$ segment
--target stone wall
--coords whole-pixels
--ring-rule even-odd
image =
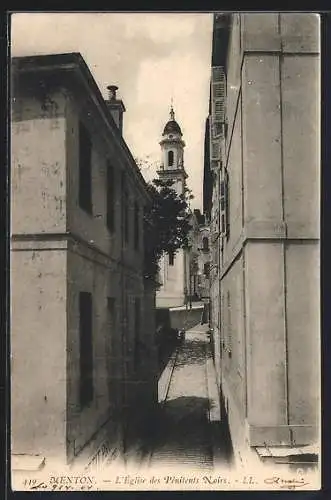
[[[147,409],[157,402],[156,357],[154,344],[155,328],[154,314],[155,292],[153,287],[145,288],[142,271],[143,263],[142,213],[146,198],[143,184],[139,184],[132,174],[132,159],[119,138],[117,129],[112,135],[110,126],[86,88],[83,95],[78,83],[73,93],[67,79],[60,91],[50,90],[48,97],[53,107],[46,108],[40,96],[35,98],[37,70],[27,87],[22,84],[14,89],[12,141],[12,269],[11,279],[12,331],[11,345],[12,367],[12,453],[27,454],[39,453],[45,455],[47,466],[52,459],[64,463],[89,459],[101,444],[103,432],[107,427],[108,441],[122,439],[124,414],[130,414],[138,407]],[[90,292],[92,299],[92,361],[93,397],[85,406],[80,403],[81,366],[79,292]],[[92,174],[92,213],[88,213],[79,206],[79,138],[78,127],[81,120],[90,134],[92,146],[91,164]],[[107,162],[112,163],[115,173],[115,226],[113,234],[107,226]],[[122,177],[124,173],[126,179],[129,204],[128,242],[122,236]],[[140,237],[138,245],[134,245],[134,202],[139,204]],[[136,309],[141,320],[135,322]],[[136,362],[139,347],[140,363]]]
[[[170,320],[172,328],[183,329],[187,330],[195,326],[201,322],[203,310],[203,306],[198,308],[193,308],[187,311],[185,309],[181,310],[170,310]]]
[[[227,104],[228,132],[226,144],[226,167],[229,175],[230,197],[230,234],[224,245],[221,279],[220,352],[215,349],[217,372],[221,365],[221,383],[233,441],[241,443],[246,439],[251,446],[296,445],[312,444],[318,438],[319,372],[319,139],[319,19],[317,14],[294,14],[234,14],[228,53]]]

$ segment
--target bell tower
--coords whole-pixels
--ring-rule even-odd
[[[157,173],[161,181],[173,181],[172,189],[176,190],[177,194],[184,194],[186,186],[186,180],[188,176],[184,168],[184,150],[185,144],[182,138],[182,132],[180,127],[175,118],[175,113],[171,105],[170,114],[170,119],[165,125],[160,143],[161,149],[161,166]],[[182,306],[186,303],[187,291],[187,260],[186,250],[180,249],[174,254],[164,254],[160,260],[160,269],[159,278],[161,286],[156,295],[156,308],[169,307],[178,307]]]
[[[180,127],[175,118],[175,113],[171,105],[170,114],[170,119],[165,125],[160,143],[161,149],[161,166],[157,173],[160,180],[170,180],[174,181],[173,187],[177,192],[179,194],[183,194],[185,189],[187,175],[184,168],[184,151],[185,143],[182,138],[182,132]]]

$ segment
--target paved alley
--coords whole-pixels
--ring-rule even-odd
[[[163,374],[166,379],[163,388],[161,383],[158,390],[164,394],[159,396],[160,401],[159,416],[151,435],[152,439],[150,466],[155,467],[165,466],[169,468],[188,467],[192,470],[203,470],[211,472],[214,466],[215,450],[218,449],[218,456],[225,466],[231,460],[231,454],[229,442],[219,421],[213,423],[210,418],[212,414],[220,415],[218,398],[215,394],[216,382],[209,379],[215,374],[208,369],[208,364],[211,360],[209,340],[205,327],[199,324],[187,332],[184,343],[180,346],[174,354]]]

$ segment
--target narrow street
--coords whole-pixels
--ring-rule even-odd
[[[225,466],[230,465],[232,455],[231,444],[226,423],[220,420],[220,410],[214,369],[212,363],[209,340],[205,327],[199,324],[186,332],[186,338],[173,354],[159,381],[159,408],[157,418],[152,428],[149,428],[145,438],[144,447],[147,452],[143,461],[149,467],[183,470],[187,467],[191,471],[212,472],[216,466]]]

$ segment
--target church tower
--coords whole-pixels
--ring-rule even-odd
[[[176,190],[178,194],[183,194],[185,189],[187,175],[184,168],[184,151],[185,143],[182,138],[182,131],[175,119],[175,113],[171,105],[170,115],[170,119],[165,125],[160,143],[162,156],[161,167],[158,173],[160,180],[173,180],[174,182],[172,187]]]
[[[157,171],[160,180],[164,181],[171,180],[175,183],[171,186],[179,194],[184,194],[186,186],[187,175],[184,166],[184,151],[185,143],[182,138],[183,134],[179,125],[175,119],[175,113],[171,105],[170,114],[170,119],[165,125],[160,143],[162,156],[160,169]],[[156,307],[175,307],[182,306],[186,303],[187,291],[186,281],[187,271],[187,256],[185,251],[181,249],[174,254],[166,254],[161,258],[160,267],[159,279],[162,285],[157,293],[156,302]]]

